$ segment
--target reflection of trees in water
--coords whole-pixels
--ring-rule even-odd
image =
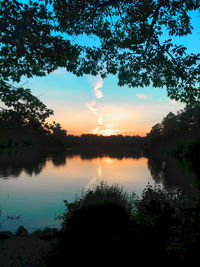
[[[101,151],[101,152],[93,150],[93,151],[84,150],[70,151],[65,150],[53,151],[43,152],[34,151],[21,154],[19,153],[11,156],[7,155],[0,155],[0,177],[7,179],[13,177],[19,177],[23,171],[30,176],[40,174],[45,167],[47,160],[51,160],[53,165],[56,167],[63,166],[67,165],[67,159],[73,158],[75,156],[80,156],[81,160],[86,160],[96,158],[102,158],[106,156],[112,158],[121,159],[132,158],[137,159],[141,158],[142,154],[138,152],[118,151]],[[153,155],[148,157],[148,167],[151,173],[152,178],[154,179],[156,183],[160,183],[166,188],[175,188],[179,187],[183,189],[186,193],[194,193],[197,189],[197,185],[193,176],[183,171],[176,160],[172,158]]]
[[[160,183],[166,188],[170,189],[179,187],[178,188],[182,189],[185,193],[190,195],[198,193],[197,180],[196,182],[195,176],[191,174],[186,171],[185,172],[183,168],[178,162],[178,161],[172,158],[168,157],[163,157],[160,155],[158,156],[149,156],[148,159],[148,167],[151,173],[152,178],[154,179],[156,183]]]
[[[2,167],[0,163],[0,177],[7,178],[11,177],[9,176],[16,177],[20,176],[22,169],[20,168],[15,167],[14,169],[10,166],[4,166]]]
[[[59,151],[59,153],[54,153],[51,155],[51,159],[53,164],[55,167],[64,166],[66,165],[66,157],[67,155],[65,151]]]
[[[152,178],[154,179],[156,183],[162,183],[163,185],[164,181],[163,179],[164,174],[163,170],[165,165],[165,162],[160,158],[154,159],[156,158],[150,157],[148,159],[148,169],[150,170]]]
[[[26,152],[9,155],[3,154],[5,155],[0,155],[0,177],[7,179],[13,177],[19,177],[23,171],[30,176],[40,174],[45,167],[47,160],[51,160],[55,167],[64,166],[67,164],[67,159],[71,158],[75,156],[80,156],[82,160],[85,160],[100,157],[108,156],[112,158],[122,159],[125,158],[135,158],[139,159],[141,157],[141,153],[128,152],[124,152],[114,151],[115,152],[107,151],[102,152],[92,151],[88,151],[84,150],[80,151],[61,151],[63,150],[55,151],[42,152],[37,151],[33,151],[27,150]]]
[[[34,175],[32,174],[37,175],[39,175],[42,171],[46,164],[46,160],[44,158],[43,161],[35,164],[36,165],[26,166],[26,168],[24,168],[24,171],[30,176]]]
[[[114,158],[122,160],[122,159],[127,158],[132,158],[137,159],[141,158],[142,154],[140,150],[140,152],[120,151],[114,150],[116,151],[105,151],[107,150],[101,151],[93,151],[81,150],[83,151],[79,151],[78,153],[83,160],[86,159],[101,158],[105,156],[109,156],[110,158]]]
[[[44,168],[45,168],[47,159],[50,159],[55,167],[63,166],[66,165],[66,161],[67,153],[62,151],[50,154],[46,152],[40,152],[36,151],[32,152],[28,151],[25,153],[21,154],[5,155],[5,154],[0,156],[0,177],[7,179],[8,178],[15,177],[15,178],[20,176],[22,172],[23,171],[30,176],[40,174]]]
[[[29,176],[40,174],[46,164],[46,160],[44,155],[45,154],[31,151],[23,151],[23,153],[19,153],[10,155],[6,155],[6,154],[0,156],[0,177],[7,178],[14,177],[18,177],[21,175],[22,171],[26,172]]]

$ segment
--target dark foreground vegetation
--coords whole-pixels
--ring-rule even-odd
[[[200,204],[199,200],[192,202],[185,197],[180,191],[173,192],[167,191],[157,186],[155,187],[147,186],[140,198],[133,194],[129,194],[117,185],[109,186],[102,182],[99,186],[84,193],[72,203],[65,202],[67,210],[63,215],[58,218],[62,221],[62,236],[60,244],[48,260],[48,266],[65,266],[67,261],[72,260],[73,264],[86,260],[90,266],[91,263],[119,263],[127,264],[131,262],[143,264],[165,265],[178,264],[178,266],[188,264],[199,258],[200,235]]]

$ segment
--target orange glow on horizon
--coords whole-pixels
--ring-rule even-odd
[[[61,127],[67,130],[68,134],[79,136],[83,134],[94,134],[108,136],[112,135],[135,136],[137,135],[144,136],[151,131],[153,125],[161,121],[170,111],[175,113],[178,109],[181,110],[182,106],[168,101],[168,102],[148,103],[136,103],[130,104],[130,102],[126,103],[124,101],[112,102],[110,104],[102,102],[104,98],[98,102],[98,98],[94,99],[90,99],[84,95],[80,95],[82,100],[77,102],[73,99],[72,103],[66,99],[54,101],[48,105],[55,110],[55,114],[53,118],[50,118],[46,121],[50,123],[53,121],[60,123]],[[93,86],[93,90],[100,90],[103,81],[95,80]]]
[[[137,136],[137,135],[142,137],[146,136],[147,133],[150,132],[150,129],[145,130],[147,131],[141,131],[143,132],[139,131],[131,132],[121,131],[109,129],[105,129],[103,130],[99,130],[101,131],[94,132],[94,130],[85,132],[75,131],[68,131],[66,132],[70,135],[81,136],[83,134],[93,134],[107,136],[117,135],[128,136]]]
[[[114,163],[112,162],[116,160],[107,156],[106,156],[102,158],[102,162],[104,162],[108,164]]]
[[[108,129],[99,129],[95,134],[106,136],[116,135],[120,133],[119,132],[118,130]],[[94,131],[93,132],[94,134]]]

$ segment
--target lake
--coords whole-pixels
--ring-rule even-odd
[[[39,155],[32,155],[28,154],[20,157],[8,157],[1,159],[0,168],[0,207],[1,211],[0,220],[0,231],[8,230],[15,232],[20,225],[23,225],[30,233],[37,229],[43,229],[46,227],[60,227],[60,221],[54,219],[59,215],[63,214],[65,207],[63,200],[73,201],[77,195],[81,194],[82,190],[86,190],[91,187],[98,184],[102,181],[106,182],[110,185],[117,183],[129,192],[135,192],[139,197],[148,183],[152,185],[156,183],[166,187],[166,179],[164,182],[163,170],[159,170],[159,166],[162,167],[167,165],[162,162],[158,167],[147,158],[134,155],[109,154],[78,154],[74,155],[63,151],[59,152],[50,152]]]

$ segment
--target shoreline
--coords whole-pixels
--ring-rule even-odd
[[[21,225],[21,227],[20,225],[15,233],[14,233],[10,231],[0,231],[0,240],[2,240],[14,237],[15,237],[34,236],[43,239],[47,239],[53,237],[57,235],[61,232],[58,228],[52,227],[45,227],[44,230],[37,229],[31,233],[29,233],[25,227]]]
[[[22,266],[46,266],[46,262],[48,257],[52,254],[55,248],[59,246],[61,237],[61,232],[56,228],[45,228],[42,232],[41,230],[37,230],[30,234],[23,226],[20,226],[15,234],[9,231],[0,231],[0,266],[2,267],[17,266],[21,267]]]

